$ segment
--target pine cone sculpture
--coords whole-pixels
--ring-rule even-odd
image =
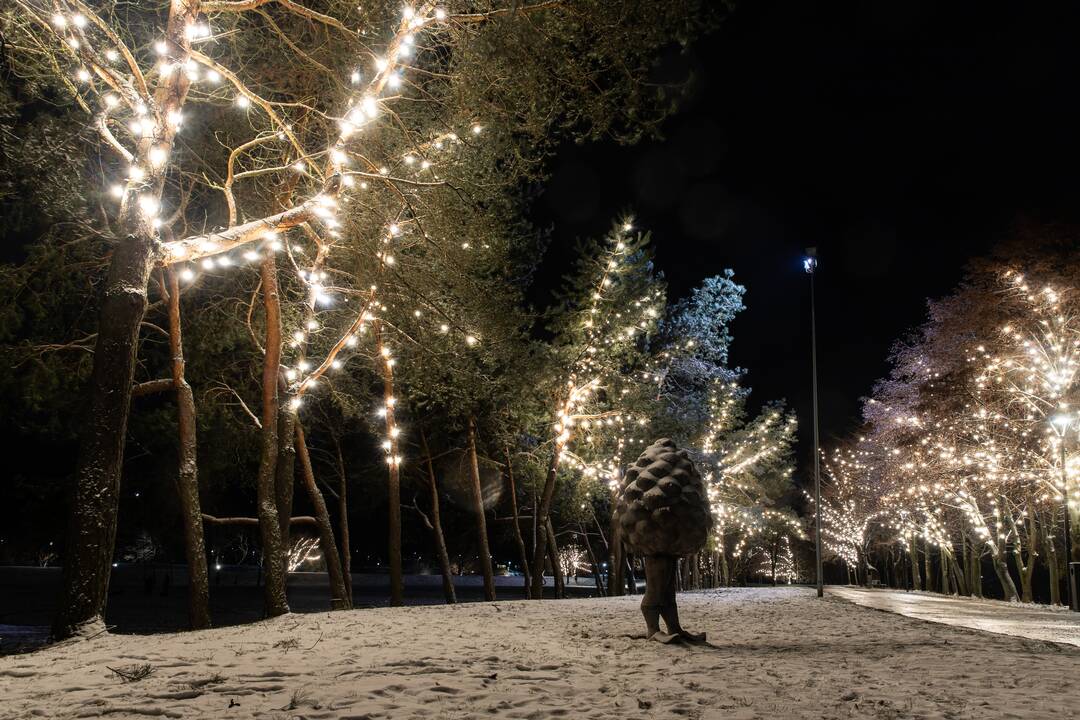
[[[663,437],[646,449],[633,466],[628,469],[622,483],[614,513],[623,539],[635,554],[643,556],[681,556],[695,553],[703,548],[712,527],[712,519],[705,486],[686,451],[677,449],[673,441]]]

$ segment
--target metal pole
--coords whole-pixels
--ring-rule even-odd
[[[817,592],[817,597],[823,597],[823,581],[821,543],[821,516],[819,432],[816,339],[816,315],[814,278],[816,267],[816,262],[810,271],[811,309],[812,381],[813,415],[814,488],[815,496],[815,553]]]
[[[1070,570],[1071,559],[1071,538],[1068,481],[1066,469],[1065,434],[1063,433],[1060,441],[1061,469],[1064,499],[1064,538],[1066,569],[1066,579],[1069,608],[1077,611],[1077,604],[1074,595],[1074,585]]]

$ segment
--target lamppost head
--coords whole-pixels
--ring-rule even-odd
[[[816,247],[811,247],[806,249],[806,255],[803,261],[804,270],[810,274],[814,273],[818,265]]]

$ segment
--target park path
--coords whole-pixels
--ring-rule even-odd
[[[827,593],[865,607],[891,612],[911,618],[1000,634],[1080,646],[1080,613],[1071,612],[1064,608],[990,600],[978,600],[929,593],[847,587],[829,587]]]

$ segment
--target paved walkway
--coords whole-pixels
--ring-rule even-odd
[[[1071,612],[1063,608],[989,600],[978,600],[927,593],[845,587],[829,587],[828,593],[862,606],[891,612],[918,619],[1001,634],[1080,646],[1080,612]]]

